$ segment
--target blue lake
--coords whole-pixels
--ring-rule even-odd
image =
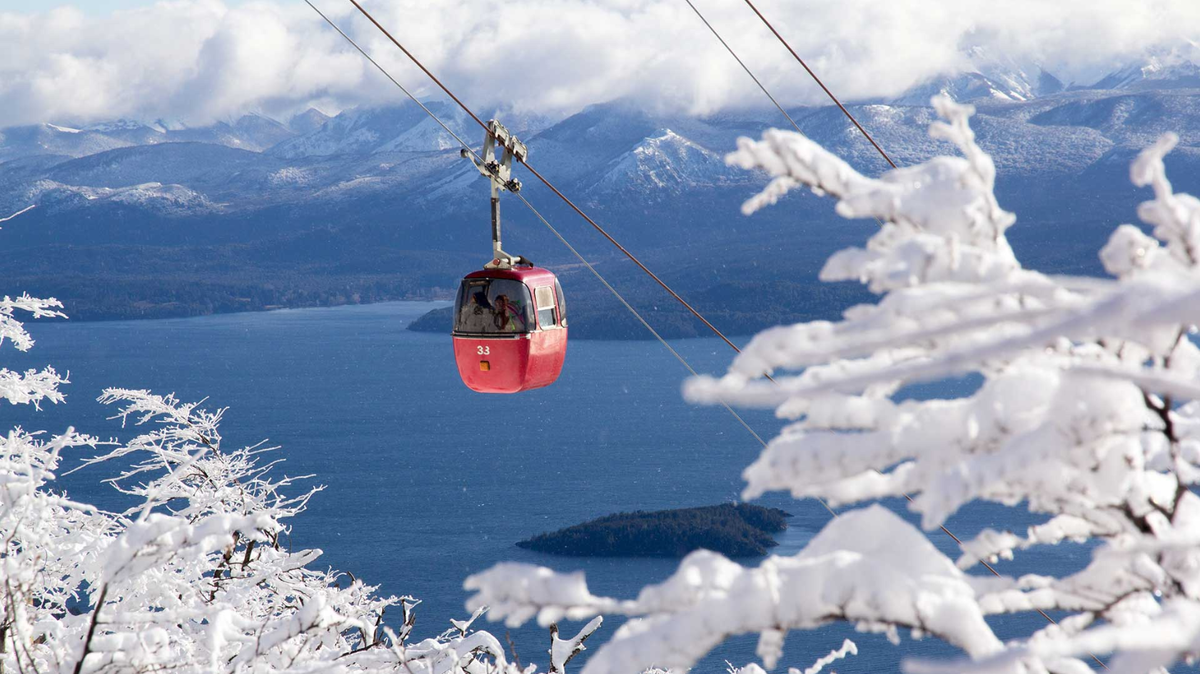
[[[327,486],[293,524],[292,546],[322,548],[321,563],[381,585],[381,592],[420,598],[416,636],[432,636],[465,615],[462,579],[505,559],[532,562],[563,570],[584,569],[593,593],[630,598],[646,583],[661,581],[676,567],[676,560],[556,558],[516,548],[515,541],[609,513],[712,504],[737,499],[742,483],[740,473],[761,448],[722,408],[692,407],[678,393],[686,372],[657,342],[572,342],[561,379],[553,387],[513,396],[489,396],[471,393],[458,380],[448,336],[406,332],[405,325],[437,304],[398,302],[373,305],[149,321],[97,323],[28,323],[38,345],[26,355],[5,347],[2,362],[11,369],[51,365],[70,374],[67,403],[38,412],[22,407],[0,407],[2,425],[62,431],[68,424],[92,435],[130,437],[132,431],[107,418],[114,411],[93,401],[105,386],[144,388],[230,409],[222,428],[225,446],[252,444],[264,439],[282,446],[283,473],[316,475],[312,482]],[[877,635],[860,635],[844,624],[790,634],[779,670],[805,668],[849,637],[858,643],[861,653],[830,667],[839,672],[896,672],[902,656],[947,657],[957,650],[933,640],[913,641],[905,634],[899,648]],[[757,501],[795,514],[775,553],[794,553],[830,519],[821,505],[776,494]],[[1080,546],[1066,545],[1030,552],[999,566],[1001,572],[1059,574],[1085,565],[1089,552]],[[984,527],[1022,529],[1036,519],[1020,511],[974,504],[948,523],[953,532],[968,537]],[[63,478],[73,497],[112,507],[118,501],[99,480],[111,473],[100,465]],[[697,339],[673,344],[702,372],[723,372],[732,354],[717,340]],[[729,640],[696,668],[698,672],[723,672],[726,660],[740,666],[754,660],[755,635]],[[533,624],[511,632],[522,662],[546,663],[547,633]],[[994,620],[1001,638],[1015,638],[1045,624],[1038,616]],[[913,396],[944,397],[971,391],[970,380],[916,387]],[[747,412],[744,418],[765,438],[782,426],[769,412]],[[953,558],[957,546],[938,531],[930,539]],[[589,644],[596,648],[620,623],[611,619]],[[485,625],[503,639],[503,625]]]

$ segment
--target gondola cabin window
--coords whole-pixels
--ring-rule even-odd
[[[462,334],[495,334],[528,332],[533,329],[532,304],[527,287],[521,282],[508,279],[475,278],[465,280],[461,285],[456,303],[455,332]]]
[[[555,279],[554,287],[558,303],[558,319],[561,326],[566,327],[567,323],[565,299],[561,285],[557,279]]]
[[[535,296],[537,307],[537,315],[539,327],[544,328],[557,327],[559,323],[558,314],[556,304],[555,289],[551,286],[543,286],[535,289]]]

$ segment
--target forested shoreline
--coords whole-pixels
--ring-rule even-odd
[[[640,511],[613,514],[550,533],[545,533],[517,543],[518,547],[546,553],[573,556],[680,557],[699,549],[706,549],[732,557],[750,557],[766,555],[768,549],[777,545],[772,535],[786,530],[789,513],[779,509],[746,504],[728,504],[648,512]]]

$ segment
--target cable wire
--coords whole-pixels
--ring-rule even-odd
[[[755,75],[692,2],[692,0],[684,0],[693,11],[748,75],[796,130],[799,133],[804,134],[796,122]]]
[[[650,325],[640,313],[600,273],[533,205],[523,194],[516,191],[515,195],[537,218],[610,292],[684,367],[693,376],[700,375],[681,354]],[[482,157],[441,119],[377,62],[334,22],[322,12],[309,0],[304,0],[310,7],[386,77],[469,152],[482,162]],[[744,419],[740,414],[721,399],[720,403],[735,419],[762,447],[767,448],[767,443]],[[823,499],[817,498],[822,506],[836,518],[837,514]]]
[[[898,168],[884,150],[869,134],[801,58],[750,0],[744,0],[747,4],[804,68],[812,78],[893,168]],[[799,133],[803,133],[793,119],[777,101],[769,91],[745,64],[694,4],[691,0],[684,0],[692,9],[718,40]],[[951,538],[961,549],[964,543],[944,525],[939,525],[940,530]],[[979,562],[996,577],[1002,577],[996,569],[984,559]],[[1035,610],[1051,624],[1058,625],[1056,621],[1042,609]],[[1089,652],[1088,655],[1103,668],[1107,670],[1108,666],[1094,654]],[[916,501],[906,492],[903,497],[912,505]]]
[[[687,4],[747,74],[771,101],[799,134],[805,135],[796,122],[738,55],[695,5],[691,0],[684,0]],[[872,216],[876,223],[882,228],[883,222],[879,217]]]
[[[329,25],[350,44],[380,72],[436,122],[460,144],[482,162],[482,157],[457,134],[384,68],[378,63],[336,24],[309,0],[304,1]]]
[[[697,372],[683,356],[667,342],[615,288],[558,231],[522,194],[515,194],[534,214],[569,250],[693,376],[699,376]],[[630,253],[523,159],[523,164],[542,182],[640,267],[739,354],[741,350]],[[309,0],[304,1],[371,63],[468,151],[482,161],[478,154],[435,114],[394,78]],[[488,128],[482,121],[354,0],[349,1],[355,6],[470,116],[486,130]],[[799,127],[733,51],[689,0],[685,0],[744,69],[799,132]],[[793,55],[892,166],[897,167],[884,152],[790,47],[784,42]],[[730,405],[720,399],[720,404],[765,448],[767,444]],[[963,542],[942,524],[939,528],[961,547]],[[819,496],[817,500],[835,519],[839,515]],[[1001,576],[985,559],[980,563],[996,577]],[[1036,609],[1051,624],[1058,624],[1042,609]],[[1089,653],[1096,662],[1106,669],[1107,665]],[[768,22],[768,26],[782,42],[784,40]],[[913,504],[911,496],[904,494],[907,500]],[[750,1],[745,1],[758,13]]]
[[[675,299],[732,349],[740,354],[740,349],[714,325],[605,230],[523,158],[518,158],[534,176],[553,192],[573,210]],[[428,69],[355,0],[349,0],[355,7],[477,123],[486,131],[488,126],[456,96]]]
[[[829,89],[766,18],[750,0],[744,0],[746,3],[771,31],[835,104],[874,147],[893,169],[898,167],[881,147]]]

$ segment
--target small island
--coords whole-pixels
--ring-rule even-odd
[[[698,549],[707,549],[732,557],[764,556],[770,547],[777,545],[772,535],[786,530],[789,513],[779,509],[746,504],[723,504],[711,506],[648,512],[640,511],[610,515],[551,533],[545,533],[517,543],[519,547],[545,553],[573,556],[680,557]]]

